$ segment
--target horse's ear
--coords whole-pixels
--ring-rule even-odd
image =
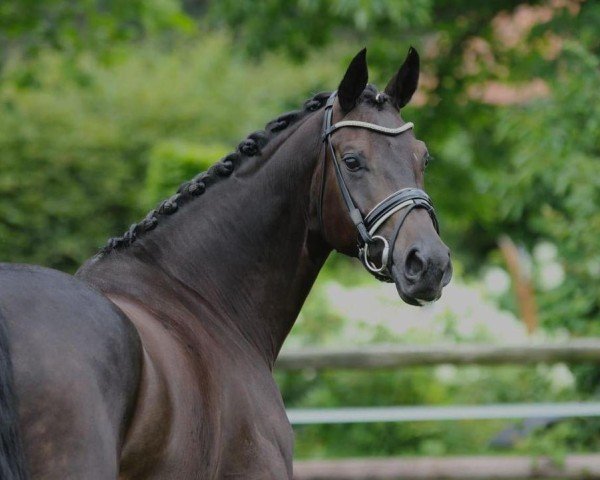
[[[366,87],[368,80],[368,70],[366,60],[366,48],[363,48],[352,60],[338,88],[337,95],[342,110],[346,113],[353,109],[359,97]]]
[[[399,109],[403,107],[409,102],[417,88],[419,76],[420,64],[419,56],[416,50],[410,46],[406,59],[398,71],[389,82],[385,89],[385,93],[391,98],[394,105]]]

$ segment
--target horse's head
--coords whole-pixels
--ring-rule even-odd
[[[419,55],[411,48],[404,63],[381,94],[367,82],[368,76],[365,49],[352,60],[337,92],[330,97],[326,110],[323,128],[325,154],[320,185],[318,214],[325,238],[332,247],[346,254],[359,256],[367,269],[380,279],[394,282],[402,299],[410,304],[419,305],[438,299],[444,286],[450,281],[452,269],[448,247],[440,240],[433,206],[424,190],[424,175],[429,156],[425,143],[415,137],[411,123],[403,122],[398,111],[409,102],[417,86],[419,74]]]

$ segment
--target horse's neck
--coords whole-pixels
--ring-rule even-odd
[[[184,304],[190,323],[201,321],[203,328],[213,328],[212,334],[230,337],[236,343],[240,335],[258,350],[268,363],[272,365],[329,251],[309,223],[314,200],[311,189],[319,154],[320,115],[313,115],[296,128],[286,139],[275,139],[266,146],[262,157],[247,160],[228,178],[209,187],[202,197],[189,203],[152,232],[121,252],[111,254],[83,275],[104,290],[113,293],[130,293],[155,309],[172,309]],[[122,280],[131,275],[135,277],[127,283]],[[96,266],[99,272],[98,280],[94,281]],[[171,301],[174,295],[181,301]],[[170,317],[174,312],[164,312]]]

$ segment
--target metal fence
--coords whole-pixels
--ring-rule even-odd
[[[525,344],[504,346],[471,344],[422,346],[380,345],[341,350],[337,349],[312,349],[283,352],[275,367],[280,370],[323,369],[358,369],[362,370],[450,364],[459,365],[475,364],[482,365],[553,363],[600,363],[600,339],[581,339],[557,344]],[[509,456],[436,458],[361,459],[295,462],[295,478],[299,480],[335,479],[340,480],[375,479],[431,480],[440,479],[490,480],[497,479],[600,479],[600,455],[570,455],[558,462],[553,459]],[[288,409],[288,416],[293,425],[347,423],[436,421],[492,419],[600,417],[600,402],[570,402],[566,403],[498,404],[494,405],[379,407],[304,409]]]

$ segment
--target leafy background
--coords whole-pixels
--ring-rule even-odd
[[[244,136],[284,111],[295,108],[314,92],[334,89],[351,55],[367,44],[372,81],[382,86],[400,64],[409,45],[416,46],[423,56],[421,87],[407,113],[436,159],[429,168],[427,188],[437,205],[446,242],[453,247],[458,284],[505,312],[517,312],[510,290],[492,294],[483,288],[487,273],[505,271],[496,243],[500,235],[508,235],[519,245],[532,272],[541,325],[538,337],[599,335],[600,331],[600,139],[599,2],[577,0],[519,1],[372,0],[269,0],[265,2],[185,0],[15,0],[0,3],[0,260],[41,264],[71,272],[105,242],[174,191],[177,184],[218,160]],[[285,400],[291,406],[383,405],[590,399],[598,394],[599,369],[591,367],[523,367],[439,369],[427,368],[369,374],[341,372],[277,373]],[[353,262],[334,256],[327,264],[289,341],[294,346],[389,341],[405,342],[494,340],[489,324],[461,334],[467,314],[440,308],[426,325],[437,333],[417,328],[394,335],[391,321],[352,323],[336,305],[335,295],[382,295],[376,309],[392,301],[389,292],[377,287]],[[397,424],[304,427],[297,430],[297,453],[301,456],[476,453],[498,450],[488,442],[507,422]],[[599,449],[598,422],[574,420],[551,425],[522,437],[511,449],[533,453]],[[411,319],[415,311],[403,307],[397,317]]]

